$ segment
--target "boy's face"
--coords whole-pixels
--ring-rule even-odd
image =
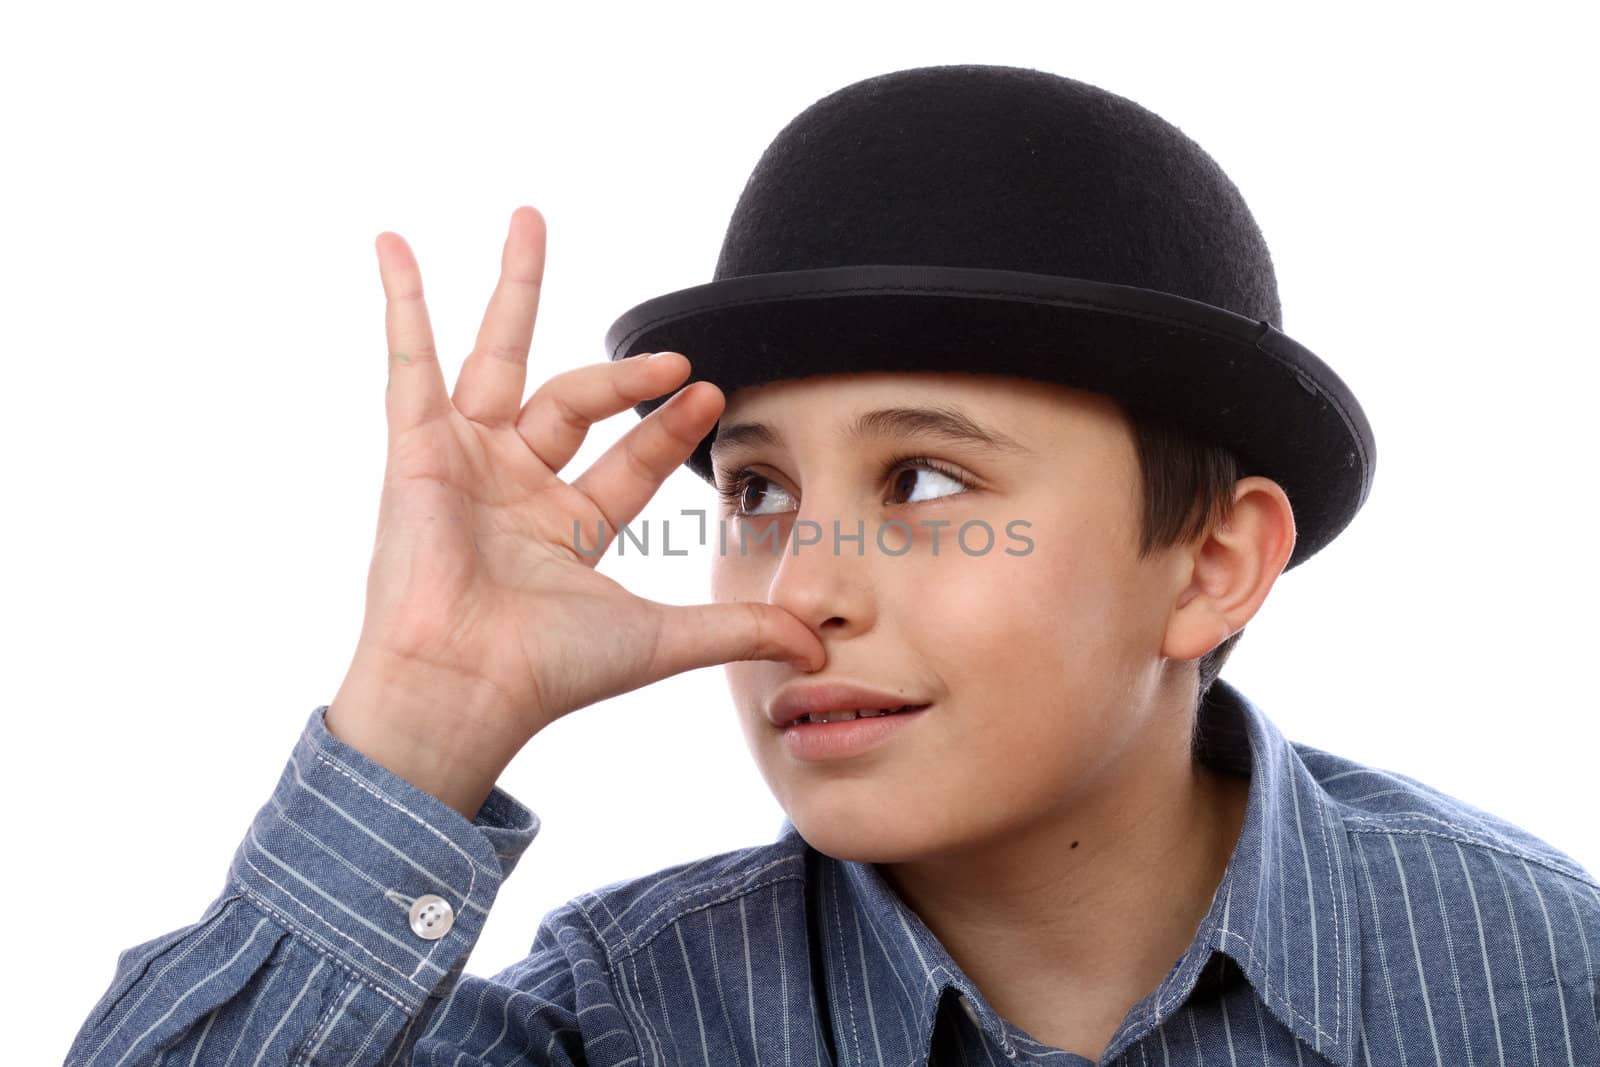
[[[870,862],[903,862],[1042,830],[1132,773],[1151,745],[1186,747],[1193,676],[1162,656],[1172,610],[1190,576],[1181,553],[1171,550],[1137,561],[1141,486],[1136,444],[1119,407],[1097,394],[1008,377],[937,373],[876,373],[813,377],[738,390],[728,397],[713,457],[719,487],[749,469],[740,505],[749,517],[744,556],[734,502],[722,501],[728,547],[712,553],[715,600],[762,600],[781,606],[812,627],[827,651],[826,665],[810,676],[775,661],[740,661],[725,666],[750,751],[774,795],[808,843],[834,857]],[[792,756],[766,713],[780,685],[799,679],[852,681],[932,706],[875,749],[843,760],[803,761]],[[846,430],[868,411],[891,409],[960,409],[971,421],[1019,446],[1007,451],[900,429],[848,440]],[[767,426],[777,443],[750,442],[729,429],[749,422]],[[909,463],[889,464],[897,456],[922,456],[969,483]],[[864,530],[863,544],[832,541],[835,519],[842,535]],[[988,524],[969,528],[962,551],[955,532],[972,519]],[[794,527],[804,519],[800,540],[822,538],[793,550]]]

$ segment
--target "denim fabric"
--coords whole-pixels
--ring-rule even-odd
[[[527,957],[490,978],[462,974],[462,966],[506,877],[539,830],[538,817],[498,788],[471,822],[327,733],[321,706],[312,713],[277,786],[237,849],[223,891],[196,923],[122,952],[110,987],[85,1022],[66,1061],[76,1067],[155,1065],[420,1064],[454,1067],[520,1064],[943,1064],[1091,1062],[1042,1044],[1000,1016],[927,928],[870,865],[836,861],[809,848],[786,819],[774,843],[710,856],[580,894],[542,919]],[[1100,1064],[1600,1065],[1600,885],[1571,859],[1523,830],[1408,778],[1286,741],[1261,710],[1221,680],[1201,707],[1202,758],[1251,780],[1244,829],[1210,910],[1165,979],[1128,1012]],[[421,893],[441,894],[455,907],[455,926],[435,942],[412,933],[405,906]]]

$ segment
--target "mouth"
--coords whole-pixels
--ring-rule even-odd
[[[931,704],[903,706],[891,709],[865,709],[869,714],[860,714],[861,709],[814,713],[791,721],[780,733],[781,743],[789,756],[799,761],[814,762],[844,760],[866,755],[876,750],[891,748],[893,740],[917,729],[916,724],[924,719]]]
[[[886,717],[923,710],[932,705],[922,704],[920,705],[906,705],[889,709],[857,709],[818,713],[805,715],[791,721],[784,726],[785,730],[801,725],[824,725],[833,723],[848,722],[860,719]]]

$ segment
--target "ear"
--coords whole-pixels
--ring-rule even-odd
[[[1236,482],[1232,516],[1179,554],[1178,587],[1161,652],[1163,656],[1179,660],[1197,660],[1243,628],[1255,615],[1292,554],[1296,539],[1292,507],[1281,485],[1265,477],[1251,476]]]

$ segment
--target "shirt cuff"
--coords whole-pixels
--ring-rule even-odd
[[[459,970],[476,941],[500,887],[541,828],[537,815],[496,786],[471,822],[454,809],[329,733],[323,720],[329,705],[320,705],[311,714],[269,801],[259,810],[231,862],[229,880],[254,903],[287,928],[414,1011]]]

